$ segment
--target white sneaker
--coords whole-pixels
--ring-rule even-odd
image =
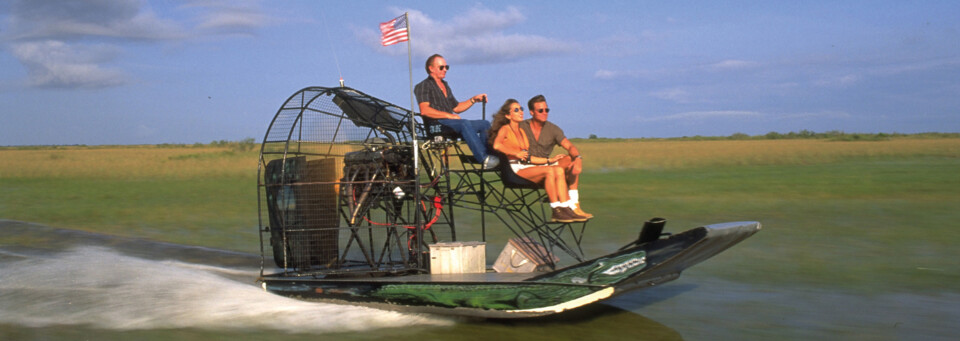
[[[493,155],[488,155],[484,160],[483,164],[483,168],[486,169],[492,169],[498,166],[499,164],[499,159],[497,156]]]

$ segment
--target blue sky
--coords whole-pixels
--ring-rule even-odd
[[[424,79],[423,60],[432,53],[442,53],[452,67],[447,79],[460,100],[477,93],[489,93],[488,115],[508,98],[526,99],[544,93],[551,107],[551,120],[563,127],[569,137],[669,137],[702,135],[759,134],[805,130],[875,133],[959,132],[960,120],[960,1],[749,1],[713,2],[621,1],[599,2],[571,1],[476,2],[420,1],[407,3],[382,1],[227,1],[212,0],[16,1],[0,2],[0,145],[189,143],[261,137],[283,100],[306,86],[336,86],[341,73],[347,85],[403,107],[410,107],[407,44],[380,47],[378,24],[409,11],[412,25],[413,82]],[[466,118],[480,118],[480,106],[463,113]]]

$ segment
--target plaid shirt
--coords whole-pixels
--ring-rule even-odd
[[[446,97],[434,79],[428,76],[427,78],[416,85],[414,91],[418,103],[429,102],[430,107],[439,111],[455,114],[454,109],[459,103],[454,96],[451,89],[445,80],[441,80],[446,90]],[[432,124],[435,120],[422,115],[423,120],[425,124]]]

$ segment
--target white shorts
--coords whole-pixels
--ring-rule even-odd
[[[541,165],[531,164],[524,164],[511,162],[510,165],[514,173],[516,173],[520,170],[525,169],[530,167],[545,166],[550,166],[558,164],[555,162]]]
[[[528,168],[537,166],[538,165],[530,164],[510,163],[511,168],[515,174],[516,173],[520,171],[520,170]]]

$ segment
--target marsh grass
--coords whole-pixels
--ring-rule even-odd
[[[757,220],[763,223],[764,229],[747,241],[709,261],[711,265],[698,268],[697,272],[747,281],[784,282],[809,285],[837,286],[859,291],[916,289],[929,290],[946,289],[945,283],[960,280],[960,266],[954,261],[960,254],[955,247],[960,240],[955,228],[960,217],[955,207],[960,207],[960,178],[955,175],[960,168],[960,158],[923,156],[878,160],[864,158],[810,165],[733,166],[705,169],[609,172],[605,174],[590,174],[582,179],[584,207],[593,213],[600,212],[594,232],[611,237],[639,227],[641,221],[653,216],[668,217],[668,230],[678,231],[688,227],[724,221]]]
[[[792,139],[794,140],[729,140],[707,141],[663,140],[634,140],[611,142],[592,143],[587,140],[578,141],[577,146],[588,159],[584,167],[589,171],[640,169],[644,170],[734,166],[785,165],[805,165],[835,162],[852,158],[872,158],[912,156],[955,157],[960,154],[960,139],[902,139],[878,141],[845,141]]]
[[[32,178],[49,179],[53,178],[76,179],[135,179],[158,178],[169,179],[212,178],[248,175],[251,171],[255,174],[257,165],[257,152],[250,150],[241,152],[229,148],[213,147],[183,147],[179,148],[148,146],[119,146],[110,148],[95,148],[77,147],[61,149],[14,149],[0,150],[0,156],[4,160],[0,165],[0,178]]]
[[[765,229],[745,242],[697,267],[695,273],[733,280],[843,287],[852,290],[921,290],[941,292],[960,280],[958,220],[960,213],[960,138],[902,138],[872,141],[790,140],[739,140],[693,141],[676,140],[576,141],[586,160],[580,195],[585,209],[598,216],[588,226],[586,252],[598,256],[635,238],[643,220],[656,216],[668,218],[667,231],[677,232],[699,225],[728,221],[755,220],[763,222]],[[257,151],[205,145],[201,146],[136,146],[0,149],[0,219],[22,220],[61,227],[259,253],[257,229]],[[466,220],[461,226],[476,225]]]

